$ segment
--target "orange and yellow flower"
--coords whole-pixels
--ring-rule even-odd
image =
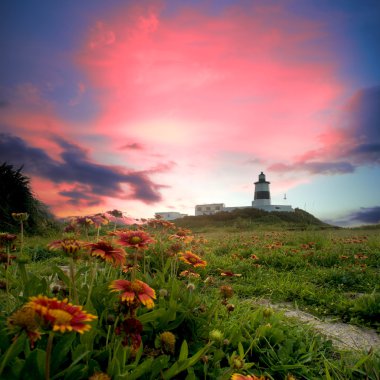
[[[113,281],[109,287],[111,291],[115,292],[119,291],[123,293],[121,293],[121,300],[126,302],[129,305],[134,303],[137,301],[144,305],[149,309],[154,307],[154,301],[153,301],[156,297],[155,290],[150,287],[145,283],[139,280],[130,281],[121,279]]]
[[[251,375],[245,375],[236,373],[231,376],[231,380],[266,380],[266,377],[262,375],[261,376]]]
[[[195,254],[190,251],[185,251],[187,252],[180,252],[179,255],[180,255],[179,259],[188,264],[193,266],[194,267],[205,267],[207,264],[207,262]]]
[[[48,245],[48,248],[53,251],[57,250],[61,250],[67,255],[72,257],[77,258],[78,253],[82,248],[83,244],[82,242],[75,239],[67,238],[66,238],[62,240],[58,240],[53,242]]]
[[[105,261],[107,261],[115,265],[115,266],[119,265],[121,266],[125,264],[126,258],[126,252],[121,248],[117,248],[113,247],[111,243],[104,241],[100,241],[96,243],[89,243],[85,246],[90,248],[90,255],[97,257],[99,257]]]
[[[118,238],[116,242],[121,245],[124,246],[139,249],[146,249],[149,244],[154,243],[154,241],[151,236],[147,233],[143,231],[118,231],[113,234]]]
[[[169,236],[169,240],[179,240],[185,243],[187,243],[191,242],[194,238],[195,237],[191,235],[192,231],[187,229],[179,229],[179,230],[175,232],[175,234]]]
[[[50,328],[54,331],[60,331],[61,333],[74,331],[81,334],[91,329],[91,326],[87,323],[97,318],[96,316],[83,311],[81,306],[72,305],[71,303],[68,303],[67,299],[61,301],[56,298],[50,298],[41,295],[37,297],[31,297],[26,306],[32,308],[42,320],[45,328]]]

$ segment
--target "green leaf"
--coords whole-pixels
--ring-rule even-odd
[[[188,357],[188,346],[186,340],[184,340],[181,346],[179,357],[179,359],[177,360],[181,361],[186,360]]]
[[[8,348],[6,352],[0,357],[0,378],[6,366],[16,357],[23,351],[26,339],[26,334],[24,333],[18,337]]]
[[[73,361],[69,367],[62,371],[52,377],[52,380],[56,379],[60,379],[64,374],[67,374],[68,377],[70,375],[68,374],[74,371],[75,371],[78,366],[76,366],[78,362],[79,362],[83,359],[89,354],[91,353],[90,351],[86,351],[80,355]],[[81,367],[83,366],[82,364]],[[66,379],[66,375],[65,376]]]
[[[129,373],[124,373],[115,377],[116,380],[125,380],[123,379],[132,380],[139,379],[139,378],[150,370],[154,359],[150,358],[145,360],[131,372]]]
[[[325,366],[325,370],[326,380],[332,380],[332,379],[329,372],[328,367],[326,359],[324,362]]]
[[[62,363],[64,363],[65,359],[67,360],[68,358],[68,354],[76,337],[76,334],[72,333],[70,334],[66,334],[61,337],[60,338],[57,343],[55,343],[52,353],[51,368],[51,373],[55,373],[59,368]]]
[[[244,349],[240,341],[238,344],[238,348],[239,356],[242,358],[244,358]]]
[[[21,372],[20,377],[23,379],[30,379],[32,373],[34,378],[39,379],[43,379],[45,372],[45,364],[46,352],[40,349],[34,349],[28,357]]]

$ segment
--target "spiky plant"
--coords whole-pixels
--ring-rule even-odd
[[[9,231],[16,232],[19,228],[19,224],[12,217],[12,213],[26,213],[30,215],[25,226],[27,231],[36,233],[38,229],[43,229],[54,224],[54,220],[52,216],[45,205],[34,197],[30,184],[30,179],[22,173],[23,166],[16,170],[11,164],[4,163],[0,165],[0,231]]]

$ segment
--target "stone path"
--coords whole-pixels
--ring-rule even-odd
[[[283,311],[286,317],[296,319],[312,327],[316,330],[330,339],[337,348],[342,349],[368,351],[372,348],[376,350],[380,350],[380,335],[374,330],[362,327],[352,325],[340,322],[334,322],[330,320],[321,320],[310,314],[294,308],[291,304],[272,304],[265,300],[261,300],[254,303],[270,306],[274,309]]]

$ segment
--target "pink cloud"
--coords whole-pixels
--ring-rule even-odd
[[[313,60],[317,56],[327,56],[323,49],[310,48],[308,42],[322,35],[323,26],[304,22],[285,12],[281,6],[241,9],[237,5],[217,16],[207,16],[200,11],[186,10],[167,18],[156,8],[128,8],[118,10],[118,17],[101,21],[103,37],[99,37],[99,28],[90,34],[85,47],[78,58],[92,85],[100,91],[101,116],[96,125],[97,131],[119,141],[120,137],[144,140],[146,145],[164,151],[170,148],[172,155],[187,149],[198,149],[210,155],[226,150],[237,150],[265,158],[280,159],[314,148],[316,137],[327,128],[327,121],[317,115],[330,107],[342,90],[334,75],[334,65],[325,60]],[[111,44],[106,38],[111,33],[114,37]]]

